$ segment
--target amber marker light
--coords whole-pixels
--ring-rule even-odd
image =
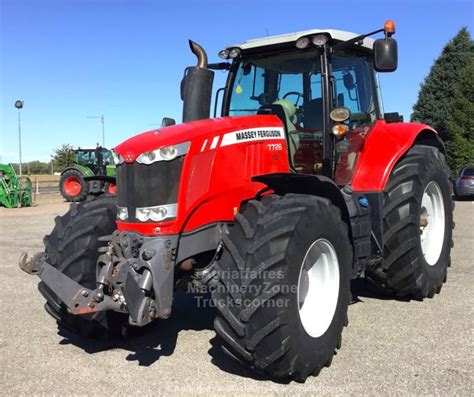
[[[394,34],[395,32],[395,25],[393,21],[393,20],[390,19],[386,21],[384,25],[384,30],[386,34],[390,36]]]
[[[337,124],[333,126],[331,130],[334,135],[338,137],[342,137],[348,132],[349,128],[347,125],[343,124]]]

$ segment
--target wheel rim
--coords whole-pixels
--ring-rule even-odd
[[[435,265],[440,257],[444,241],[445,223],[445,219],[444,202],[441,190],[439,186],[435,181],[431,181],[427,185],[423,193],[420,216],[420,236],[422,252],[426,262],[431,266]]]
[[[337,305],[339,293],[339,265],[337,256],[334,246],[327,240],[322,238],[315,241],[309,248],[305,256],[299,275],[297,296],[300,320],[306,332],[312,337],[318,337],[324,334],[331,324]]]
[[[64,184],[64,190],[67,195],[73,197],[79,195],[82,189],[81,183],[80,183],[79,179],[73,176],[70,176],[65,179]]]
[[[111,182],[108,186],[107,191],[107,193],[112,194],[116,194],[116,184],[112,183]]]

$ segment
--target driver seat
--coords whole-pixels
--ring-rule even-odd
[[[289,138],[288,140],[289,144],[290,158],[293,166],[294,164],[294,157],[297,150],[299,146],[299,137],[297,129],[295,125],[296,123],[296,108],[294,104],[288,100],[284,99],[281,99],[274,102],[270,105],[265,105],[260,108],[257,112],[257,114],[273,114],[277,116],[281,119],[284,124],[286,132]]]

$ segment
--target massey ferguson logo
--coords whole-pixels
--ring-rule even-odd
[[[255,131],[249,131],[237,132],[235,133],[237,141],[259,138],[280,138],[281,136],[281,131],[277,130],[259,130]]]
[[[222,140],[221,146],[226,146],[243,142],[248,141],[284,139],[284,133],[283,128],[274,128],[257,128],[245,130],[236,131],[229,133],[225,134]]]

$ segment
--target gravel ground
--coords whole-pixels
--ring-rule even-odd
[[[474,277],[474,203],[467,201],[457,203],[455,213],[454,247],[448,280],[440,295],[422,302],[406,302],[363,297],[349,308],[349,327],[344,330],[342,347],[329,369],[324,369],[318,378],[311,377],[303,384],[292,382],[288,384],[275,383],[258,377],[228,360],[214,348],[213,310],[198,308],[194,297],[181,295],[177,298],[172,319],[155,324],[124,341],[94,342],[81,340],[58,329],[55,322],[43,309],[43,300],[36,288],[37,278],[24,274],[16,264],[21,251],[32,253],[42,250],[42,237],[52,229],[54,217],[65,212],[68,206],[57,194],[44,194],[37,197],[37,207],[21,209],[0,209],[0,315],[0,395],[37,394],[86,394],[141,395],[174,394],[211,395],[274,394],[340,395],[344,394],[391,395],[406,394],[473,395],[474,351],[473,337]]]

